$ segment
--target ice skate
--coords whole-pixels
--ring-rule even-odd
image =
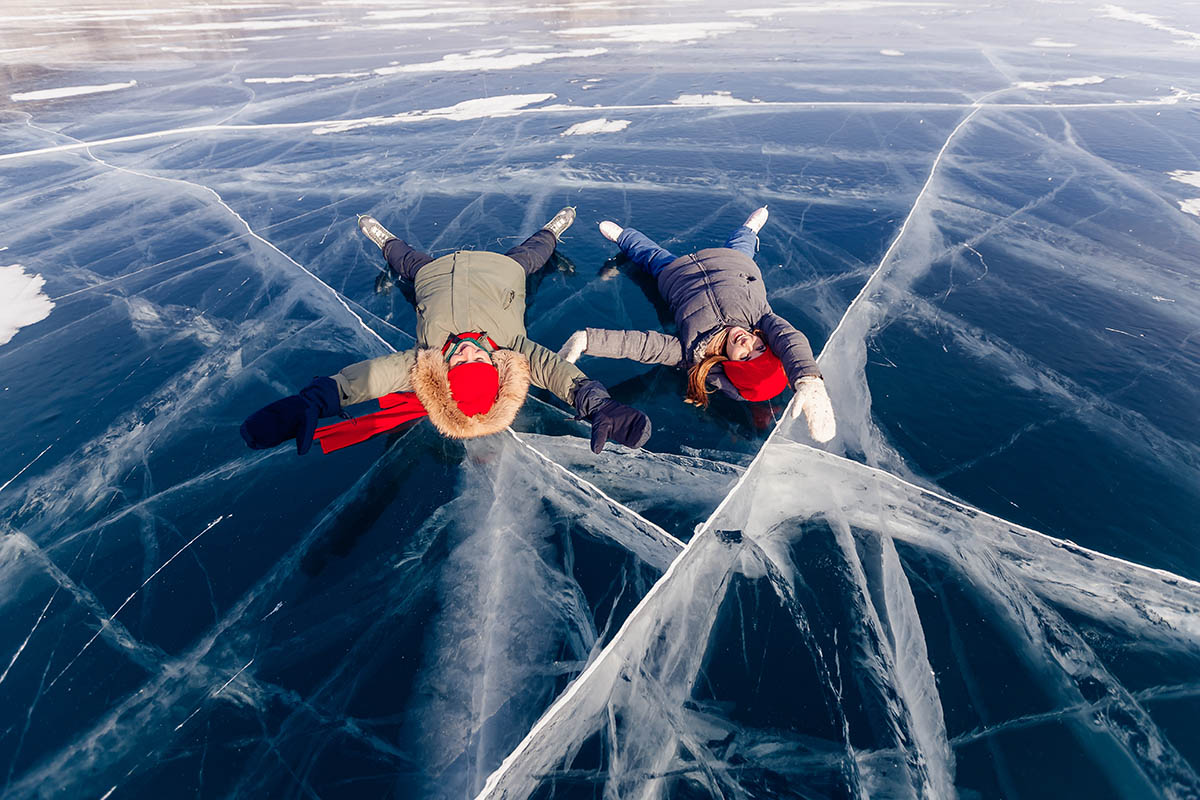
[[[363,214],[358,216],[358,225],[361,231],[374,243],[382,250],[387,242],[393,239],[397,238],[385,228],[374,218],[368,215]]]
[[[550,231],[557,240],[561,240],[562,234],[574,223],[576,216],[576,211],[574,207],[568,206],[562,209],[549,221],[544,225],[542,229]]]

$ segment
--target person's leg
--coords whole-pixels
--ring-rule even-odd
[[[757,250],[759,242],[757,235],[767,220],[768,216],[768,208],[764,206],[753,211],[743,224],[732,233],[725,243],[724,247],[740,252],[752,258]]]
[[[431,256],[415,249],[399,238],[392,238],[383,245],[383,254],[391,270],[398,276],[413,282],[418,269],[434,260]]]
[[[723,247],[735,250],[753,258],[758,246],[758,235],[749,227],[742,225],[732,233],[723,246]]]
[[[653,277],[657,277],[661,270],[677,258],[673,253],[661,247],[648,237],[631,227],[625,227],[622,231],[616,242],[620,248],[630,259],[643,268]]]
[[[521,265],[527,275],[531,275],[541,269],[547,262],[555,250],[557,239],[554,233],[544,228],[535,233],[523,242],[504,253]]]

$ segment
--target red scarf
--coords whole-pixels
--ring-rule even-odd
[[[364,441],[380,433],[394,429],[407,422],[425,416],[427,412],[414,393],[409,392],[387,394],[378,398],[380,411],[321,427],[316,429],[314,437],[326,454]]]

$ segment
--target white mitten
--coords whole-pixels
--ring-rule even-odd
[[[559,357],[574,364],[587,348],[587,335],[586,330],[580,330],[573,333],[566,341],[562,347],[558,352]]]
[[[798,380],[795,385],[796,395],[793,400],[792,413],[793,420],[803,413],[806,419],[810,436],[819,443],[826,443],[836,435],[836,423],[832,406],[823,381],[820,377],[807,376]]]

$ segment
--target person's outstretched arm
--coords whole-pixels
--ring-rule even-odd
[[[812,376],[820,378],[821,374],[814,357],[809,341],[805,335],[780,316],[772,312],[762,316],[757,325],[771,350],[782,362],[790,384],[794,385],[800,378]]]
[[[772,350],[781,360],[790,383],[796,392],[792,407],[792,419],[804,415],[810,435],[819,443],[829,442],[836,434],[836,422],[831,402],[807,338],[793,326],[777,314],[769,313],[759,323],[759,327]]]
[[[389,354],[352,364],[344,368],[332,377],[340,389],[342,405],[350,405],[381,397],[390,393],[412,391],[411,371],[416,361],[416,349]]]
[[[250,449],[268,449],[291,439],[295,439],[298,454],[305,455],[311,447],[318,419],[340,415],[343,406],[377,398],[390,393],[411,390],[410,371],[415,359],[415,351],[404,351],[353,364],[331,377],[316,377],[297,394],[273,402],[253,413],[241,424],[240,433]]]
[[[611,440],[631,448],[641,447],[650,437],[652,428],[649,418],[642,412],[612,399],[607,390],[600,382],[590,379],[576,366],[552,351],[525,337],[517,337],[513,347],[529,359],[533,384],[550,391],[577,411],[578,419],[587,419],[592,426],[591,446],[594,453],[599,454],[607,441]]]
[[[614,330],[587,328],[571,335],[558,354],[563,358],[574,363],[583,354],[599,357],[627,359],[645,363],[679,366],[683,363],[682,344],[677,337],[654,331]]]

